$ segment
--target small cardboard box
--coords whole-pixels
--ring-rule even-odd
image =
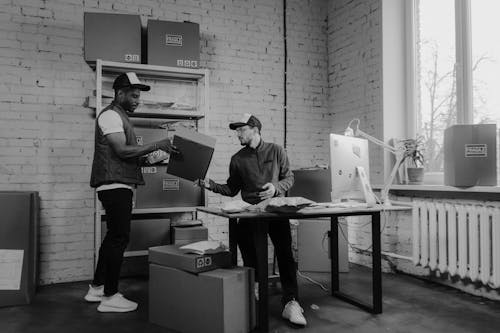
[[[148,64],[176,67],[191,68],[198,68],[200,57],[200,32],[198,23],[184,22],[176,22],[156,20],[148,20],[147,33],[147,54]]]
[[[201,255],[189,253],[185,253],[180,250],[178,246],[170,245],[166,245],[149,248],[149,262],[163,266],[171,267],[194,273],[198,273],[213,270],[219,268],[231,267],[231,253],[228,251],[212,254]]]
[[[182,245],[205,240],[208,240],[208,229],[203,226],[186,226],[184,227],[176,226],[172,228],[172,236],[173,244],[181,246]]]
[[[175,331],[187,333],[245,333],[251,331],[255,326],[254,274],[253,269],[244,267],[237,267],[229,269],[218,269],[196,275],[180,270],[155,264],[150,264],[149,297],[149,321]]]
[[[497,130],[495,124],[475,124],[473,125],[455,125],[446,129],[444,133],[444,179],[445,185],[462,187],[475,186],[497,186],[497,149],[496,142]]]
[[[141,21],[139,15],[99,13],[86,12],[84,15],[84,58],[88,63],[93,64],[99,59],[111,61],[135,63],[141,63]]]

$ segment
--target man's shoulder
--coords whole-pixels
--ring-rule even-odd
[[[271,142],[264,142],[264,149],[275,151],[284,151],[284,149],[281,145]]]

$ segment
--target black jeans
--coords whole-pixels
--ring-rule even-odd
[[[283,295],[281,300],[283,305],[293,299],[298,300],[298,291],[296,269],[296,265],[293,256],[291,246],[292,242],[291,237],[290,224],[287,218],[282,220],[269,222],[269,235],[274,246],[275,253],[277,257]],[[237,231],[237,242],[241,252],[243,260],[245,266],[255,268],[257,267],[257,253],[255,245],[255,225],[260,222],[250,219],[245,219],[238,222]],[[260,273],[256,270],[256,277]]]
[[[107,232],[103,240],[99,251],[99,255],[93,282],[94,285],[104,285],[104,292],[105,296],[111,296],[118,292],[118,284],[124,251],[129,241],[133,194],[132,190],[123,188],[98,191],[98,198],[102,203],[106,213]]]

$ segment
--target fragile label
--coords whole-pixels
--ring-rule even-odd
[[[166,34],[165,43],[170,46],[182,46],[183,44],[183,40],[182,35],[180,35]]]
[[[157,172],[157,168],[155,167],[142,167],[142,173],[145,174],[156,174]]]
[[[22,271],[23,262],[24,250],[20,250],[0,249],[0,290],[20,290]]]
[[[487,157],[487,145],[485,144],[466,144],[465,147],[465,157]]]
[[[178,59],[177,62],[177,66],[181,67],[194,68],[198,68],[198,61],[196,60],[182,59]]]
[[[137,54],[125,54],[124,59],[125,62],[139,62],[140,60],[140,56]]]
[[[170,178],[168,179],[163,179],[163,189],[164,191],[179,190],[180,186],[179,181],[179,179],[176,179]]]

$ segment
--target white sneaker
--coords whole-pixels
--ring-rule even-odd
[[[125,298],[122,294],[117,293],[109,297],[103,296],[100,304],[97,309],[100,312],[128,312],[133,311],[137,309],[138,304]]]
[[[99,302],[101,301],[103,296],[104,296],[104,287],[103,285],[96,287],[91,286],[93,285],[89,285],[89,289],[87,293],[84,298],[87,302]]]
[[[306,326],[307,322],[303,314],[304,311],[297,301],[294,300],[290,300],[285,306],[282,313],[282,317],[288,320],[292,323],[297,325]]]

